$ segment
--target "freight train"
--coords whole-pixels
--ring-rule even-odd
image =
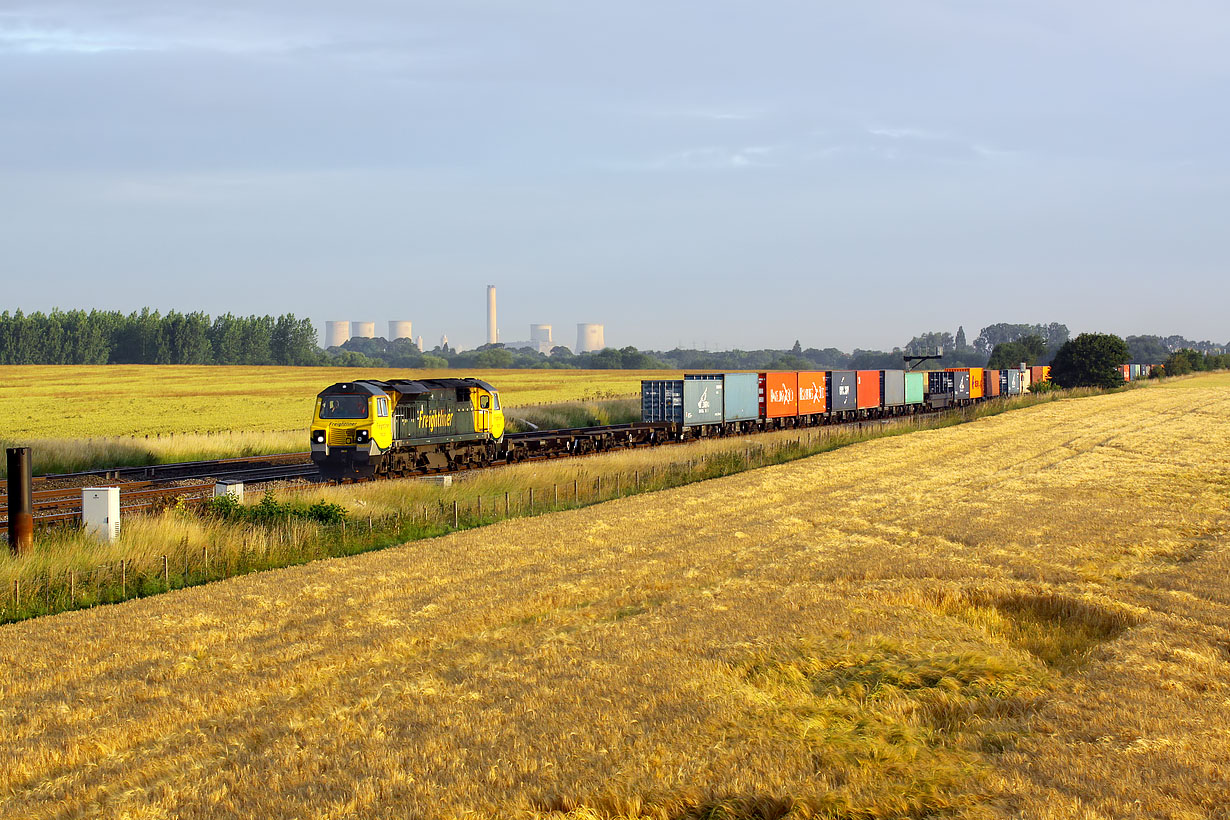
[[[1029,393],[1031,385],[1049,380],[1049,366],[1014,369],[954,368],[933,371],[867,370],[696,374],[673,380],[643,380],[641,423],[507,434],[497,389],[480,379],[360,380],[331,385],[318,395],[310,432],[311,456],[325,478],[334,480],[389,475],[409,475],[449,471],[537,457],[576,454],[671,441],[916,414],[969,405],[997,397]],[[1145,366],[1124,365],[1125,381],[1148,376]]]

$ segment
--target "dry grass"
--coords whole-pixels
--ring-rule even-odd
[[[565,370],[449,371],[362,370],[347,368],[110,365],[106,366],[0,366],[0,444],[34,446],[36,472],[68,471],[99,466],[119,466],[303,450],[315,395],[328,384],[359,378],[478,376],[498,386],[505,405],[515,407],[552,402],[590,400],[638,393],[641,378],[667,378],[661,371],[569,371]]]
[[[794,463],[575,511],[515,521],[344,560],[326,561],[123,604],[0,627],[0,817],[809,817],[1226,817],[1230,796],[1230,595],[1226,591],[1230,488],[1230,377],[1044,405],[956,427],[873,441]]]

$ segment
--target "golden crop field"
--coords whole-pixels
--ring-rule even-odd
[[[1230,801],[1230,449],[1230,377],[1221,374],[1090,398],[1057,401],[956,426],[867,442],[792,463],[577,510],[504,523],[342,560],[331,560],[0,628],[0,817],[362,818],[905,817],[1164,818],[1226,817]]]
[[[502,371],[410,371],[387,369],[149,365],[65,366],[0,366],[0,442],[5,446],[32,445],[36,473],[306,450],[306,434],[316,394],[332,383],[363,378],[448,377],[477,376],[497,386],[506,407],[637,394],[642,378],[669,378],[675,374],[659,371],[506,370]]]
[[[73,366],[0,366],[0,428],[5,438],[53,439],[205,432],[305,430],[310,421],[315,395],[332,383],[363,378],[450,377],[475,376],[491,382],[500,390],[505,403],[511,406],[592,398],[607,394],[628,395],[639,391],[641,378],[668,377],[660,372],[549,370],[468,371],[456,370],[426,371],[344,368],[141,365]]]

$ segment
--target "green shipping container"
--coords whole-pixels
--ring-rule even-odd
[[[919,404],[923,403],[926,380],[925,372],[907,372],[905,375],[905,404]]]

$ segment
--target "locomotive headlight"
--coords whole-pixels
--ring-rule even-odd
[[[312,434],[312,440],[313,442],[322,444],[325,443],[326,438],[326,434],[324,430],[315,430]]]
[[[370,431],[365,429],[356,430],[355,438],[357,443],[364,443],[369,439]]]

